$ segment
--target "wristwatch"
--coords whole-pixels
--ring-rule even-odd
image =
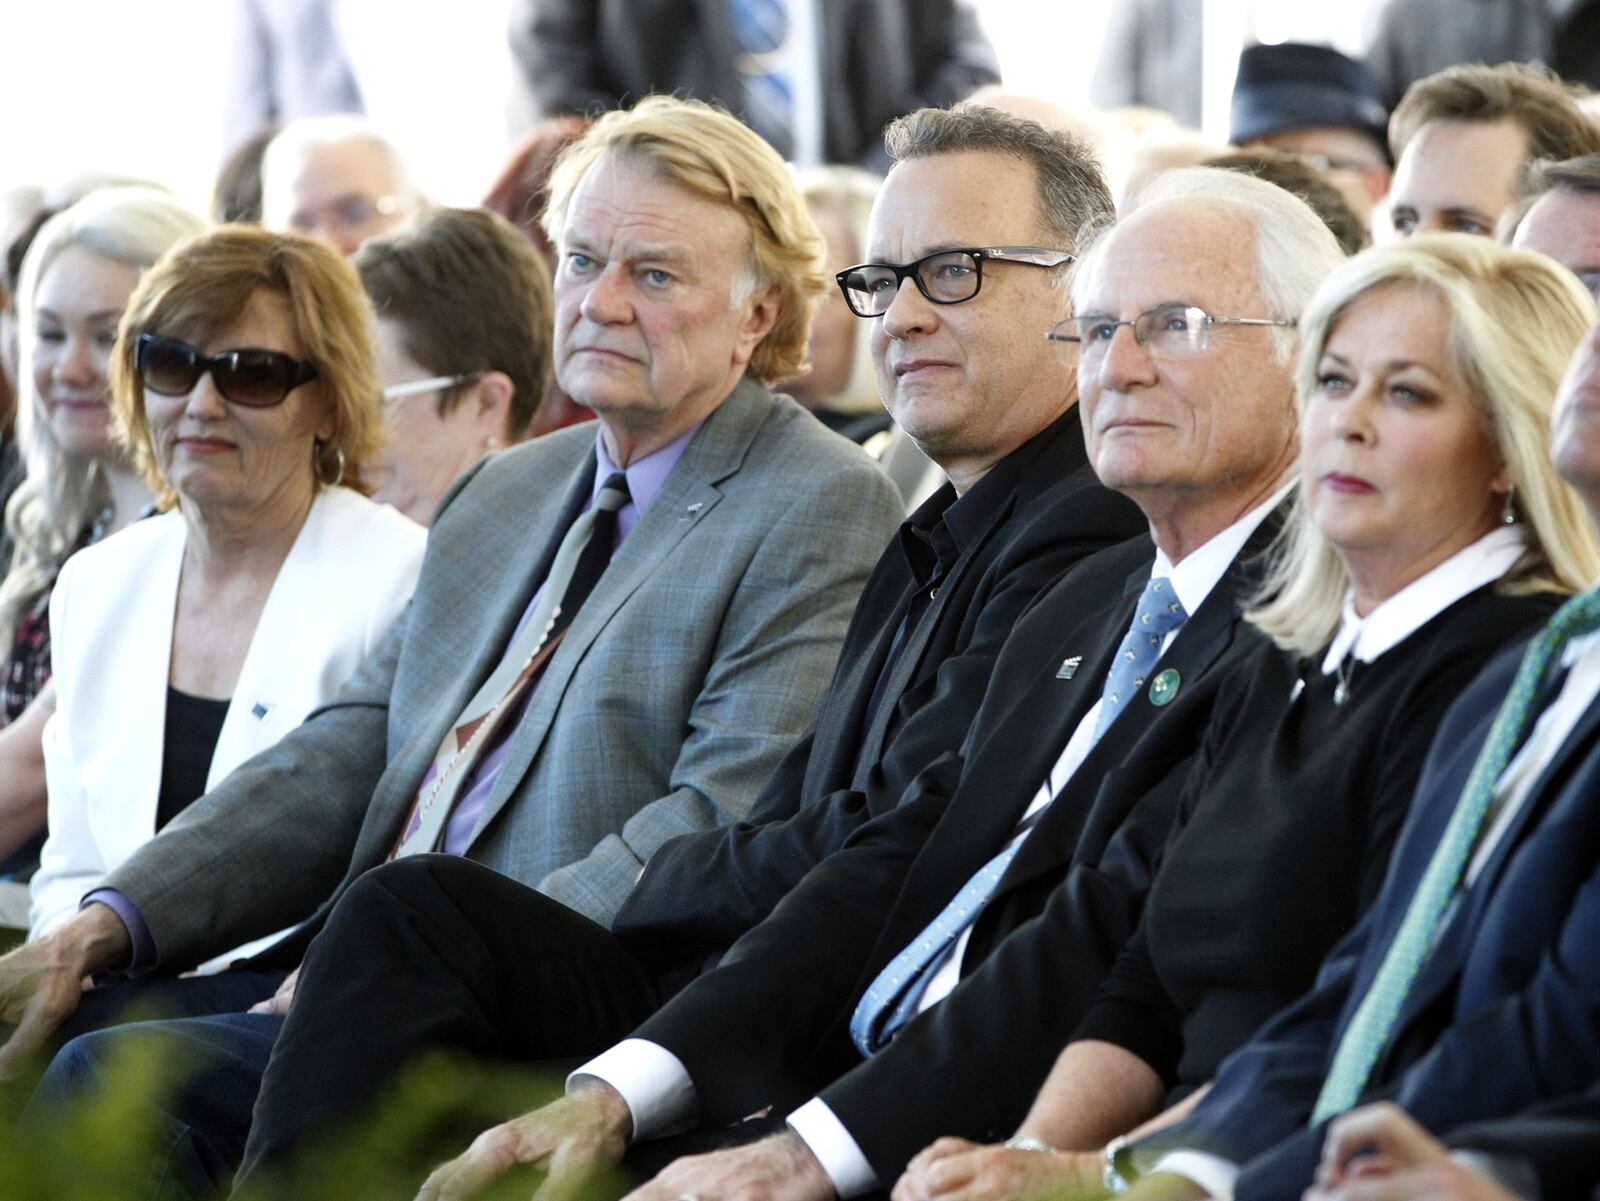
[[[1008,1148],[1048,1154],[1060,1154],[1059,1150],[1040,1139],[1029,1136],[1015,1136],[1006,1140],[1004,1144]]]

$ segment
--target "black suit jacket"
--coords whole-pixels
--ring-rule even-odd
[[[887,1182],[912,1154],[940,1134],[1005,1128],[1020,1115],[1119,947],[1134,927],[1159,849],[1168,833],[1184,771],[1196,749],[1225,664],[1255,637],[1240,629],[1239,601],[1254,583],[1245,561],[1261,550],[1271,532],[1263,527],[1176,638],[1162,662],[1184,677],[1177,698],[1162,709],[1141,693],[1112,725],[1039,822],[974,931],[964,963],[971,976],[944,1002],[912,1022],[886,1051],[864,1063],[847,1036],[850,1014],[871,980],[1004,844],[1076,726],[1097,699],[1148,572],[1153,550],[1144,539],[1096,555],[1040,596],[1006,644],[979,715],[961,751],[947,753],[924,770],[898,806],[866,823],[778,906],[772,917],[736,943],[718,970],[703,976],[640,1028],[638,1034],[674,1051],[693,1079],[704,1119],[728,1123],[771,1103],[780,1112],[820,1090]],[[1019,1033],[1011,987],[1034,988],[1047,972],[1051,1014]],[[1040,958],[1005,936],[1021,929],[1068,941],[1068,951]],[[984,1055],[988,1084],[970,1090],[959,1065]],[[1079,656],[1078,670],[1063,674],[1063,660]],[[996,1055],[1016,1071],[993,1070]]]
[[[841,652],[839,665],[810,734],[785,758],[745,823],[683,836],[659,848],[613,924],[613,931],[638,957],[655,964],[702,962],[766,918],[786,893],[868,819],[893,807],[919,770],[966,737],[1001,648],[1021,614],[1042,589],[1084,557],[1139,534],[1146,525],[1136,505],[1100,484],[1088,463],[1076,406],[995,466],[978,486],[1002,489],[999,498],[984,498],[987,521],[967,539],[920,622],[907,635],[882,686],[881,699],[869,724],[866,712],[890,654],[908,589],[916,582],[900,545],[889,546],[863,592]],[[948,483],[918,513],[943,510],[955,499]]]
[[[1516,1115],[1472,1124],[1453,1132],[1445,1141],[1452,1147],[1514,1158],[1530,1164],[1537,1173],[1544,1201],[1592,1196],[1600,1186],[1600,1085],[1584,1093],[1554,1101]]]
[[[521,79],[541,116],[616,108],[654,92],[719,101],[737,114],[742,106],[729,0],[515,0],[508,28]],[[882,130],[889,121],[923,106],[944,107],[999,79],[998,61],[967,0],[823,0],[819,33],[825,160],[831,162],[865,162],[884,169]]]
[[[1587,1088],[1600,1074],[1600,848],[1600,708],[1587,712],[1539,779],[1422,966],[1397,1019],[1394,1037],[1376,1065],[1364,1100],[1393,1099],[1435,1133]],[[1234,1195],[1240,1199],[1297,1196],[1311,1181],[1325,1131],[1306,1124],[1339,1038],[1374,977],[1451,814],[1519,663],[1521,647],[1498,658],[1463,696],[1439,729],[1383,890],[1360,924],[1330,953],[1311,992],[1280,1013],[1223,1066],[1209,1095],[1187,1121],[1140,1144],[1135,1159],[1146,1168],[1169,1146],[1202,1147],[1246,1166]]]

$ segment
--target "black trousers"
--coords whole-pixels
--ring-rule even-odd
[[[292,1008],[267,1064],[253,1114],[239,1114],[250,1130],[239,1181],[284,1167],[305,1144],[362,1114],[399,1070],[423,1052],[445,1048],[488,1063],[577,1063],[624,1038],[665,1000],[672,987],[622,947],[608,930],[550,899],[470,860],[426,854],[396,861],[370,871],[348,890],[307,953]]]

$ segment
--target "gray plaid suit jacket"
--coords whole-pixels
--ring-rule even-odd
[[[653,849],[672,836],[742,817],[781,758],[807,727],[827,682],[857,593],[900,519],[899,497],[874,462],[795,405],[746,379],[705,423],[573,622],[532,696],[467,854],[603,922],[609,922]],[[393,633],[335,699],[196,803],[106,880],[138,905],[156,945],[156,968],[182,969],[246,940],[306,919],[313,932],[348,883],[389,855],[436,749],[468,698],[496,663],[543,572],[553,529],[592,474],[594,425],[557,432],[490,458],[462,480],[440,505],[414,599]]]

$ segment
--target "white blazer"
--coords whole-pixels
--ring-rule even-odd
[[[31,888],[30,937],[37,938],[75,913],[82,898],[155,833],[174,616],[188,525],[180,513],[172,512],[135,523],[71,557],[61,571],[50,602],[52,670],[58,705],[44,732],[49,832]],[[209,767],[208,790],[254,754],[275,743],[327,700],[382,639],[410,599],[421,565],[427,531],[388,506],[375,503],[348,488],[321,489],[270,591],[249,646]],[[219,967],[271,941],[266,938],[208,964]]]

